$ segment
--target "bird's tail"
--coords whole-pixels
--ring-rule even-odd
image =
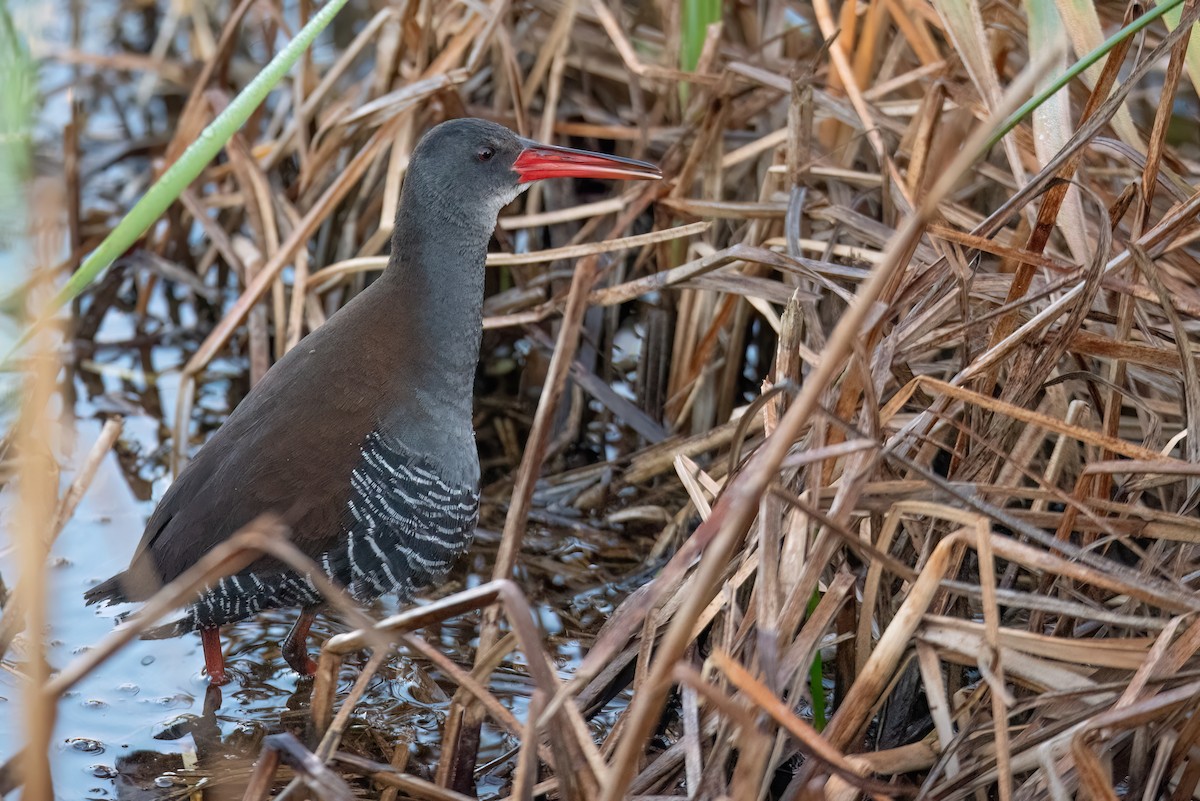
[[[140,635],[140,639],[166,639],[180,636],[195,630],[195,623],[193,615],[189,614],[181,619],[146,630]]]
[[[102,582],[84,593],[85,603],[89,605],[100,603],[108,604],[128,602],[130,600],[127,596],[124,586],[125,573],[120,573]]]
[[[139,593],[131,593],[127,590],[128,580],[126,573],[121,573],[84,592],[85,603],[89,605],[100,603],[109,604],[133,602],[145,600]],[[139,636],[143,639],[163,639],[175,637],[195,630],[196,626],[194,617],[190,612],[181,619],[146,630]],[[131,612],[119,614],[116,619],[118,623],[123,622]]]
[[[145,601],[154,595],[165,583],[151,560],[144,554],[139,554],[132,562],[129,568],[102,582],[84,593],[85,602],[89,605],[99,603],[109,604]]]

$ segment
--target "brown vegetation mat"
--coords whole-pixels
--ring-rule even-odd
[[[704,42],[695,74],[679,73],[683,3],[615,5],[596,0],[352,3],[326,41],[122,265],[145,297],[156,280],[188,285],[208,336],[189,358],[174,419],[178,454],[192,446],[192,388],[222,353],[247,354],[251,380],[357,290],[384,253],[407,154],[424,128],[449,115],[489,116],[529,136],[659,161],[669,178],[660,184],[613,189],[560,183],[533,190],[502,218],[489,285],[483,372],[493,380],[478,409],[491,521],[504,527],[492,582],[327,643],[312,705],[322,745],[272,739],[250,789],[263,798],[282,759],[319,798],[345,797],[345,777],[369,777],[387,798],[457,799],[470,785],[478,720],[486,718],[521,741],[510,797],[854,798],[858,796],[1192,798],[1200,784],[1200,616],[1197,502],[1200,498],[1200,293],[1194,117],[1180,140],[1171,132],[1177,101],[1191,97],[1180,38],[1158,22],[977,160],[986,133],[1069,60],[1062,41],[1025,18],[1034,4],[894,1],[732,4]],[[131,136],[104,153],[77,150],[89,124],[80,106],[65,138],[75,254],[88,251],[132,193],[89,182],[148,152],[161,170],[244,83],[296,10],[250,1],[171,5],[144,54],[57,55],[80,66],[80,101],[97,105],[117,87],[148,102],[114,111],[135,132],[139,115],[161,103],[173,120],[169,140]],[[509,582],[529,516],[656,531],[655,579],[628,597],[567,679],[548,662],[521,589]],[[431,664],[461,687],[444,734],[437,783],[338,749],[339,738],[384,649],[350,693],[336,698],[339,656],[382,637]],[[484,622],[476,668],[454,664],[418,635],[429,622],[500,601]],[[529,673],[529,715],[516,717],[488,691],[489,674],[503,661]],[[82,341],[94,333],[119,278],[98,285],[76,331]],[[590,729],[585,717],[627,686],[633,699],[609,729]],[[1114,31],[1127,9],[1105,2],[1099,21]],[[237,301],[222,304],[214,286],[237,286]]]

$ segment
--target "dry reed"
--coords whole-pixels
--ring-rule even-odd
[[[1198,568],[1200,535],[1200,272],[1195,244],[1200,180],[1196,142],[1170,134],[1184,85],[1194,2],[1175,33],[1160,25],[1124,45],[982,155],[982,144],[1003,117],[1065,63],[1065,44],[1023,11],[1062,9],[1080,53],[1141,5],[887,1],[731,4],[703,41],[695,72],[679,71],[682,3],[614,5],[592,0],[444,4],[363,2],[345,13],[363,21],[335,32],[338,56],[310,58],[146,240],[116,275],[134,278],[141,312],[160,281],[176,281],[214,321],[186,365],[174,421],[176,457],[190,450],[195,387],[219,353],[243,355],[252,379],[356,292],[381,262],[407,157],[422,130],[444,116],[485,115],[532,135],[660,161],[669,179],[601,201],[585,186],[549,186],[500,220],[495,255],[488,284],[486,369],[518,338],[531,346],[521,380],[539,389],[536,409],[518,407],[514,381],[480,406],[480,437],[491,457],[485,518],[505,523],[491,582],[377,622],[345,605],[355,631],[325,643],[311,707],[319,744],[271,739],[245,797],[269,798],[281,761],[299,773],[280,797],[348,798],[347,777],[398,797],[460,800],[473,792],[480,724],[490,721],[520,743],[507,798],[938,798],[1193,797],[1200,787]],[[566,508],[593,527],[654,529],[654,580],[626,597],[566,681],[555,668],[514,574],[530,521]],[[273,33],[294,10],[249,1],[173,19],[149,53],[56,52],[109,89],[172,99],[170,140],[144,143],[161,171],[241,85],[259,32]],[[393,647],[432,665],[460,690],[447,714],[438,770],[345,752],[339,745],[358,698]],[[452,663],[420,629],[486,607],[475,668]],[[69,152],[71,268],[101,232],[78,152]],[[530,706],[521,720],[488,687],[504,662],[530,675]],[[44,722],[30,721],[29,797],[47,797]],[[366,647],[374,654],[340,705],[336,679],[343,654]],[[623,691],[631,701],[601,733],[585,719]],[[93,308],[76,326],[84,342],[105,310]],[[631,360],[618,344],[633,329],[640,349]],[[237,299],[220,305],[212,287],[236,287]],[[79,126],[63,141],[82,149]]]

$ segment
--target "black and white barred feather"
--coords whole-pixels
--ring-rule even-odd
[[[316,556],[324,573],[361,603],[394,591],[403,600],[444,576],[472,541],[478,517],[479,494],[476,486],[453,486],[444,481],[426,460],[397,441],[375,431],[362,444],[360,460],[350,476],[351,490],[343,519],[343,529],[335,547]],[[311,579],[290,571],[265,573],[248,571],[224,578],[205,589],[183,619],[156,632],[164,637],[210,626],[217,626],[240,620],[266,609],[318,605],[324,600]]]

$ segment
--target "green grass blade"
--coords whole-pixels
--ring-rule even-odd
[[[814,655],[814,659],[810,668],[809,683],[813,715],[813,724],[817,731],[823,731],[828,721],[823,680],[824,676],[822,659],[819,648]],[[808,606],[808,614],[811,615],[817,607],[821,599],[820,590],[815,590]]]
[[[695,70],[702,52],[708,26],[722,20],[722,6],[720,0],[684,0],[682,5],[681,26],[680,66],[682,70],[690,72]],[[684,82],[680,87],[681,98],[686,101],[690,85]]]
[[[32,138],[31,127],[36,87],[34,66],[28,48],[18,32],[4,0],[0,0],[0,75],[4,76],[4,85],[0,95],[0,251],[26,235],[26,185],[31,173]]]
[[[56,295],[49,313],[53,313],[85,290],[159,218],[220,151],[232,136],[247,120],[345,4],[347,0],[330,0],[237,96],[201,133],[174,164],[170,166],[82,264]],[[29,339],[27,331],[18,347]]]
[[[681,68],[687,72],[696,69],[702,50],[708,25],[721,20],[721,3],[717,0],[684,0],[682,17]]]
[[[1000,126],[987,143],[986,149],[990,150],[1026,116],[1057,92],[1067,86],[1069,82],[1096,63],[1121,41],[1135,34],[1170,11],[1182,5],[1183,0],[1168,0],[1120,29],[1107,39],[1103,43],[1080,59],[1060,77],[1020,107]]]

